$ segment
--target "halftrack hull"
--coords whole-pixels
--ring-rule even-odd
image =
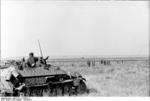
[[[22,76],[21,81],[25,86],[20,90],[15,91],[15,96],[23,95],[24,96],[62,96],[69,95],[67,96],[82,94],[86,92],[87,92],[87,88],[85,83],[85,79],[80,75],[79,76],[71,75],[71,74],[64,71],[59,68],[54,67],[50,67],[48,70],[43,68],[44,67],[38,67],[34,68],[25,68],[22,70],[20,70],[16,69],[17,72]],[[12,95],[14,95],[13,93]]]

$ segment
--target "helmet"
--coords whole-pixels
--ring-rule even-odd
[[[33,56],[34,54],[35,53],[31,52],[28,54]]]

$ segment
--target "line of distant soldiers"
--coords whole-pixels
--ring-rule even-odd
[[[95,66],[96,65],[96,61],[87,61],[87,63],[88,67]],[[101,64],[106,65],[111,65],[110,61],[104,60],[102,60],[98,62]]]
[[[97,62],[98,63],[99,63],[103,65],[111,65],[113,61],[114,62],[117,64],[121,63],[122,65],[124,62],[124,60],[107,60],[93,61],[89,61],[91,60],[87,61],[87,63],[88,67],[95,66]]]

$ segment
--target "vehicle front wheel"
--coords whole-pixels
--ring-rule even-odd
[[[87,92],[87,87],[84,81],[80,81],[79,86],[77,86],[77,94],[85,94],[83,93]]]

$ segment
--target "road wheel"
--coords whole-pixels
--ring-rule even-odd
[[[51,92],[50,96],[57,96],[56,89],[56,87],[53,87]]]
[[[53,89],[55,88],[51,88],[47,89],[49,90],[49,96],[54,96]]]
[[[47,97],[51,94],[50,93],[49,89],[45,88],[43,90],[43,95],[42,93],[43,97]]]
[[[72,86],[69,84],[65,84],[63,88],[63,95],[66,96],[70,96],[71,94],[71,90]]]
[[[32,97],[36,97],[38,94],[37,95],[37,90],[33,89],[31,91],[31,95]]]
[[[43,89],[39,88],[41,89],[36,90],[37,97],[38,96],[40,97],[43,96]]]
[[[31,89],[31,96],[35,97],[39,97],[42,96],[43,90],[40,88],[35,88]]]
[[[77,94],[84,94],[87,90],[87,88],[86,84],[82,81],[81,80],[78,87],[77,85]]]
[[[25,92],[25,96],[27,96],[27,97],[31,96],[31,92],[30,88],[26,88]]]
[[[62,96],[63,94],[63,92],[62,87],[56,87],[56,95],[58,96]]]
[[[19,97],[25,97],[25,93],[24,92],[20,92],[19,95]]]

